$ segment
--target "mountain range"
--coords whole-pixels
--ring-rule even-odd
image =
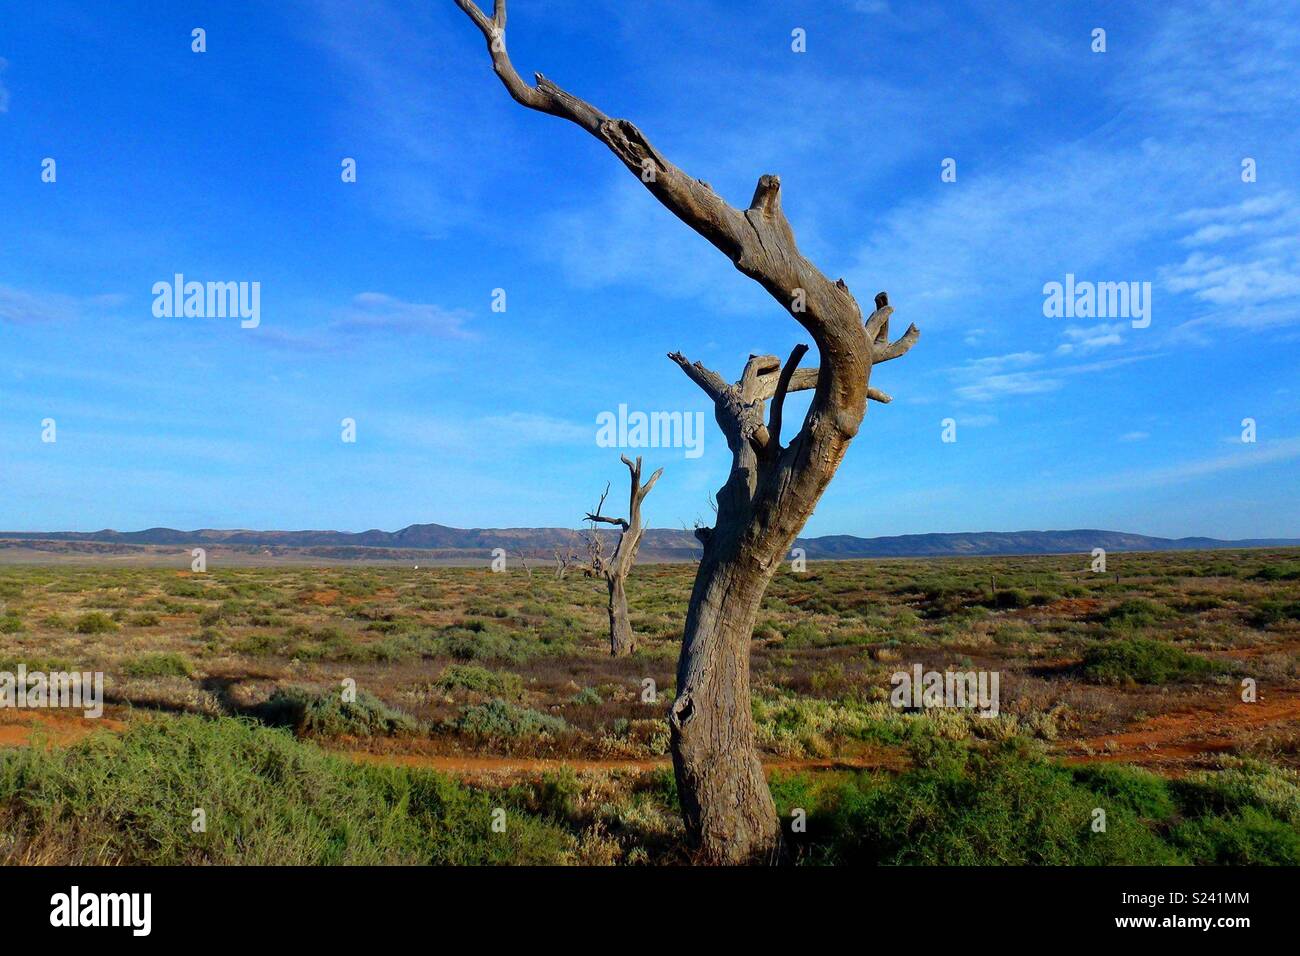
[[[260,554],[346,560],[384,560],[433,559],[449,561],[485,559],[498,547],[511,554],[549,560],[557,548],[585,553],[580,531],[562,528],[462,529],[435,524],[415,524],[394,532],[371,530],[360,532],[316,531],[275,531],[153,528],[130,532],[107,530],[91,532],[0,532],[0,547],[85,553],[130,555],[133,551],[201,547]],[[1167,538],[1107,530],[1080,529],[1039,531],[935,533],[864,538],[845,534],[798,539],[794,546],[803,549],[809,559],[982,556],[1090,553],[1094,547],[1116,552],[1300,546],[1300,538],[1226,540],[1204,537]],[[648,529],[643,540],[640,557],[647,561],[680,561],[696,559],[701,547],[690,530]],[[607,540],[618,532],[602,531]]]

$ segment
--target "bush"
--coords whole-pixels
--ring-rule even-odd
[[[190,662],[182,655],[174,653],[149,653],[126,661],[122,666],[123,672],[129,676],[138,678],[155,677],[192,677],[193,668]]]
[[[1026,591],[1016,588],[998,589],[988,601],[989,606],[999,609],[1017,609],[1029,607],[1033,602],[1032,598]]]
[[[1147,770],[1119,765],[1095,764],[1087,766],[1071,768],[1072,777],[1077,784],[1123,806],[1144,820],[1162,820],[1174,816],[1176,805],[1165,779]]]
[[[1100,620],[1106,627],[1114,629],[1131,629],[1152,626],[1173,617],[1173,612],[1165,606],[1149,600],[1138,598],[1123,601],[1119,604],[1109,609],[1100,616]]]
[[[1251,579],[1270,582],[1300,580],[1300,563],[1293,563],[1277,565],[1266,565],[1251,575]]]
[[[1178,862],[1178,854],[1143,825],[1134,812],[1119,802],[1109,802],[1075,783],[1068,770],[1029,753],[1013,741],[984,755],[958,746],[931,744],[927,750],[916,752],[917,766],[892,780],[864,773],[835,795],[834,807],[808,823],[811,834],[826,826],[830,840],[812,851],[817,861],[840,864],[997,865],[1146,865]],[[1105,833],[1092,833],[1093,810],[1100,807],[1107,809]]]
[[[0,634],[9,634],[20,633],[25,629],[23,623],[17,612],[9,611],[0,616]]]
[[[1172,841],[1193,858],[1214,865],[1275,865],[1300,866],[1300,828],[1276,819],[1257,809],[1247,808],[1235,814],[1187,821],[1176,826],[1171,835]]]
[[[463,661],[505,660],[514,663],[521,663],[537,656],[540,650],[535,642],[501,630],[499,626],[479,621],[470,621],[466,625],[445,629],[435,640],[431,649],[433,654],[451,657]]]
[[[279,689],[263,704],[256,708],[257,715],[269,725],[290,727],[300,736],[338,737],[342,736],[361,737],[419,732],[422,728],[415,718],[389,707],[377,698],[365,691],[359,692],[355,702],[345,702],[340,692],[317,693],[303,688],[290,687]]]
[[[121,737],[103,732],[67,748],[28,747],[0,752],[0,808],[5,818],[6,839],[0,846],[0,863],[40,862],[67,865],[420,865],[556,864],[569,861],[575,842],[566,832],[516,809],[507,795],[473,791],[438,774],[406,768],[358,765],[326,754],[313,744],[296,741],[287,733],[228,718],[181,717],[137,723]],[[190,807],[206,810],[206,833],[193,833],[188,825]],[[510,818],[505,832],[493,833],[490,824],[495,806],[505,806]]]
[[[1257,607],[1252,614],[1250,620],[1255,627],[1266,627],[1282,623],[1289,620],[1293,621],[1300,620],[1300,601],[1294,602],[1285,602],[1277,600],[1266,600]]]
[[[1084,678],[1092,683],[1109,684],[1137,683],[1142,684],[1160,684],[1204,678],[1219,672],[1221,668],[1215,662],[1187,652],[1173,645],[1164,642],[1142,638],[1129,638],[1107,642],[1091,648],[1085,653],[1082,669]]]
[[[90,612],[79,617],[75,625],[76,632],[82,634],[96,634],[112,632],[118,630],[118,625],[108,616],[101,612]]]
[[[516,706],[498,698],[484,704],[465,707],[448,725],[458,733],[484,738],[516,738],[564,732],[568,727],[563,718]]]
[[[459,689],[506,698],[517,699],[522,693],[523,681],[519,675],[511,673],[495,672],[481,666],[470,664],[452,664],[445,669],[434,685],[445,692]]]

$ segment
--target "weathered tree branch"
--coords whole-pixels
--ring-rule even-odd
[[[722,400],[730,386],[718,373],[707,368],[698,362],[692,363],[680,353],[672,352],[667,356],[681,367],[684,372],[715,402]]]
[[[792,376],[803,356],[808,350],[808,345],[799,344],[794,347],[786,364],[781,370],[772,405],[768,427],[770,446],[771,450],[780,450],[780,445],[784,402]]]
[[[644,532],[641,515],[642,503],[662,475],[663,469],[658,469],[645,484],[641,484],[642,458],[638,456],[634,462],[625,455],[620,455],[622,462],[628,467],[630,478],[629,510],[627,519],[607,517],[600,514],[609,489],[608,484],[596,511],[587,513],[586,520],[611,524],[621,527],[621,533],[613,554],[608,562],[604,561],[598,546],[599,536],[593,529],[592,534],[597,540],[593,556],[593,566],[605,578],[609,593],[609,616],[611,651],[615,657],[630,654],[635,648],[635,640],[628,613],[625,582],[633,566]]]
[[[675,771],[686,828],[708,862],[747,862],[768,856],[780,841],[779,821],[754,748],[749,675],[749,644],[765,590],[779,563],[811,514],[861,425],[868,401],[890,402],[890,397],[868,383],[873,364],[904,355],[918,337],[914,327],[890,344],[888,297],[881,293],[868,320],[843,280],[831,281],[801,253],[782,205],[780,178],[771,174],[760,177],[747,209],[737,209],[668,161],[630,121],[612,118],[536,73],[536,86],[525,84],[512,65],[505,46],[506,0],[495,0],[491,19],[470,0],[455,0],[485,36],[494,70],[512,97],[526,107],[570,120],[604,143],[667,209],[724,253],[741,273],[757,282],[808,331],[819,354],[820,368],[797,369],[806,348],[800,345],[783,366],[774,356],[753,356],[736,384],[675,352],[669,356],[710,398],[734,460],[726,484],[719,490],[717,526],[694,532],[705,545],[687,614],[670,723]],[[631,510],[615,561],[605,568],[611,587],[611,632],[615,634],[615,607],[627,605],[615,568],[633,556],[640,537],[640,464],[625,460],[632,475]],[[783,450],[780,442],[785,399],[790,391],[813,390],[801,431]],[[764,423],[764,403],[774,398],[771,427]]]
[[[915,325],[910,325],[907,331],[897,340],[881,349],[873,349],[873,365],[878,365],[887,362],[905,355],[919,338],[920,332]]]

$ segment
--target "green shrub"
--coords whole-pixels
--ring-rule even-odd
[[[274,726],[288,726],[301,736],[338,737],[342,736],[363,737],[420,732],[421,726],[415,718],[389,707],[377,698],[365,691],[359,692],[355,701],[343,701],[341,691],[317,692],[297,687],[279,688],[256,712],[263,721]]]
[[[445,669],[436,682],[435,686],[442,690],[451,691],[461,689],[506,698],[516,699],[522,694],[523,680],[519,675],[506,672],[495,672],[481,666],[470,664],[452,664]]]
[[[1163,820],[1175,815],[1176,805],[1166,780],[1155,773],[1139,768],[1110,764],[1094,764],[1070,769],[1074,782],[1085,788],[1123,806],[1141,818],[1148,820]]]
[[[1000,609],[1017,609],[1029,607],[1033,601],[1032,597],[1024,590],[1018,588],[998,589],[987,602],[992,607]]]
[[[54,672],[72,672],[75,668],[70,661],[60,658],[7,655],[0,657],[0,671],[12,673],[17,671],[19,664],[23,665],[28,672],[40,672],[48,674]]]
[[[4,812],[6,838],[0,846],[0,863],[37,861],[67,865],[421,865],[558,864],[569,860],[575,842],[565,831],[516,809],[508,795],[473,791],[437,774],[414,769],[360,765],[330,756],[310,743],[296,741],[287,733],[228,718],[181,717],[136,723],[125,735],[97,734],[67,748],[29,747],[0,751],[0,810]],[[503,833],[492,832],[490,824],[496,806],[507,809],[509,824]],[[189,826],[191,807],[206,810],[206,832],[194,833]]]
[[[123,672],[129,676],[138,678],[155,677],[190,677],[193,673],[193,667],[187,658],[177,653],[149,653],[127,660],[122,666]]]
[[[1174,612],[1165,606],[1146,599],[1137,598],[1123,601],[1102,614],[1099,619],[1106,627],[1114,629],[1132,629],[1153,626],[1174,616]]]
[[[1171,834],[1171,841],[1195,861],[1208,865],[1271,865],[1300,866],[1300,827],[1274,818],[1260,810],[1249,807],[1232,814],[1189,820],[1175,826]]]
[[[1251,579],[1270,582],[1300,580],[1300,563],[1293,562],[1279,565],[1266,565],[1251,575]]]
[[[463,708],[459,715],[448,723],[457,733],[484,738],[516,738],[564,732],[568,726],[562,718],[511,704],[498,698],[486,703]]]
[[[162,587],[163,591],[172,596],[197,598],[205,596],[204,586],[192,580],[179,579],[165,582]]]
[[[22,621],[17,612],[9,611],[0,616],[0,634],[9,634],[20,633],[25,629]]]
[[[811,834],[825,826],[830,839],[812,847],[813,860],[841,864],[994,865],[1146,865],[1178,862],[1178,854],[1147,829],[1133,812],[1118,801],[1108,807],[1106,832],[1092,832],[1093,809],[1107,807],[1105,799],[1074,783],[1068,770],[1029,754],[1013,742],[983,754],[949,744],[915,754],[917,766],[895,778],[862,774],[836,794],[833,805],[808,823]]]
[[[96,634],[112,632],[118,630],[118,625],[106,614],[97,611],[86,613],[78,618],[75,625],[76,632],[82,634]]]
[[[538,655],[539,649],[533,641],[501,630],[499,626],[479,621],[471,621],[463,626],[451,627],[439,634],[431,648],[432,654],[451,657],[463,661],[505,660],[514,663],[522,663]]]
[[[1267,600],[1260,603],[1251,615],[1250,622],[1257,627],[1266,627],[1289,621],[1300,620],[1300,601],[1288,602],[1277,600]]]
[[[1171,644],[1144,638],[1128,638],[1106,642],[1087,649],[1081,670],[1085,679],[1097,684],[1120,684],[1124,683],[1157,684],[1200,679],[1219,672],[1221,668],[1215,662],[1187,652]]]

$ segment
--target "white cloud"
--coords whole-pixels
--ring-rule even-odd
[[[1251,444],[1242,443],[1237,451],[1208,458],[1187,461],[1172,465],[1133,471],[1090,480],[1070,490],[1081,493],[1094,492],[1125,491],[1141,487],[1160,486],[1184,482],[1225,472],[1255,468],[1274,463],[1300,458],[1300,436],[1265,443]]]
[[[1189,210],[1179,219],[1198,226],[1180,241],[1194,250],[1180,263],[1163,270],[1164,285],[1172,291],[1189,293],[1196,299],[1219,306],[1249,307],[1251,311],[1237,316],[1230,324],[1241,325],[1279,324],[1277,313],[1267,313],[1268,320],[1260,322],[1260,308],[1300,298],[1300,211],[1288,193],[1279,192],[1233,205]],[[1300,310],[1294,310],[1292,321],[1300,320]]]
[[[1005,396],[1039,394],[1054,391],[1062,387],[1063,381],[1041,371],[988,375],[975,382],[956,388],[955,393],[959,398],[969,401],[991,401]]]
[[[449,310],[435,304],[408,302],[383,293],[365,292],[355,296],[348,305],[336,311],[334,319],[323,328],[303,333],[265,326],[258,330],[257,340],[263,344],[297,351],[328,352],[340,349],[365,339],[384,340],[418,336],[447,339],[466,339],[474,337],[464,326],[471,314],[461,309]]]
[[[350,305],[341,311],[339,318],[331,325],[331,330],[347,335],[354,335],[374,333],[427,335],[436,337],[465,338],[470,334],[463,327],[469,313],[464,310],[448,310],[434,304],[407,302],[382,293],[366,292],[355,296]]]
[[[123,295],[107,294],[91,296],[77,296],[55,293],[33,293],[7,286],[0,286],[0,321],[16,324],[71,321],[88,314],[99,315],[109,308],[123,301]]]
[[[1108,346],[1121,344],[1123,340],[1121,332],[1130,326],[1124,322],[1104,323],[1093,326],[1069,326],[1061,333],[1070,341],[1060,344],[1055,351],[1056,355],[1086,354]]]
[[[1156,111],[1185,126],[1239,129],[1246,120],[1293,120],[1300,111],[1300,80],[1296,72],[1300,59],[1300,21],[1291,7],[1266,0],[1201,0],[1193,5],[1171,6],[1141,56],[1133,61],[1125,82],[1134,104]]]

